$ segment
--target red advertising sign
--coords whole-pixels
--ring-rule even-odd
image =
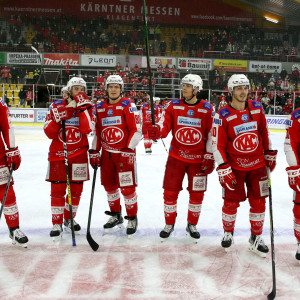
[[[78,66],[79,64],[79,55],[77,54],[44,54],[44,65],[48,65],[63,66],[68,64],[71,66],[73,65]]]
[[[87,19],[102,17],[111,21],[130,22],[137,18],[142,20],[143,10],[143,1],[139,0],[76,0],[68,1],[54,0],[50,1],[30,0],[17,0],[11,1],[7,0],[3,0],[1,4],[0,10],[2,14],[7,16],[21,14],[28,14],[38,16],[48,16],[50,17],[64,15],[75,16]],[[154,23],[174,24],[181,25],[185,24],[214,26],[233,25],[241,23],[254,23],[254,18],[251,13],[217,0],[211,0],[201,4],[199,0],[190,0],[187,2],[180,0],[166,0],[162,1],[154,0],[147,0],[147,13],[149,24]]]

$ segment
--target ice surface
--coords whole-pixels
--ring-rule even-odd
[[[47,168],[47,155],[50,143],[44,134],[41,127],[30,127],[20,126],[15,128],[16,140],[22,154],[22,165],[14,174],[16,195],[20,213],[21,228],[29,237],[28,249],[22,249],[11,244],[4,218],[2,218],[0,226],[0,299],[206,299],[265,299],[272,287],[271,254],[265,259],[256,256],[248,251],[249,227],[249,202],[242,203],[238,211],[235,234],[235,243],[230,252],[226,254],[220,245],[222,234],[221,210],[222,206],[221,189],[216,171],[208,177],[208,185],[198,226],[201,236],[199,244],[193,244],[185,235],[188,198],[186,179],[178,200],[178,216],[173,236],[165,243],[160,243],[159,232],[164,226],[162,183],[167,154],[161,142],[152,146],[153,153],[150,157],[144,153],[143,141],[138,145],[137,153],[139,186],[137,190],[139,207],[139,228],[134,238],[130,240],[125,236],[125,230],[110,234],[104,234],[102,226],[108,218],[103,214],[108,208],[105,192],[97,175],[91,231],[93,237],[101,246],[96,253],[89,246],[85,237],[91,189],[91,181],[85,183],[83,194],[76,220],[82,225],[81,236],[76,236],[77,246],[72,248],[71,235],[65,232],[60,244],[55,246],[49,236],[51,227],[50,192],[50,184],[44,181]],[[279,150],[277,167],[272,174],[272,183],[274,218],[277,283],[277,299],[299,299],[300,291],[300,264],[295,260],[296,242],[293,235],[292,192],[288,185],[285,167],[287,166],[283,150],[284,133],[271,133],[273,148]],[[268,204],[263,236],[266,243],[270,245]],[[170,141],[169,137],[165,141],[168,148]]]

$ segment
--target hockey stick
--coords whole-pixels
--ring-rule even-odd
[[[92,186],[91,196],[90,203],[88,220],[87,231],[86,237],[89,244],[93,251],[97,251],[99,247],[99,246],[92,237],[90,233],[90,229],[92,212],[93,202],[95,186],[97,169],[97,165],[95,163],[94,170]]]
[[[67,150],[66,135],[65,124],[65,120],[63,120],[62,123],[63,140],[64,154],[65,165],[67,182],[68,200],[70,216],[71,227],[72,239],[72,245],[75,246],[76,246],[75,234],[74,227],[73,212],[71,195],[70,180],[69,172],[68,157]]]
[[[12,164],[9,174],[8,182],[6,186],[4,197],[2,201],[2,203],[0,211],[0,219],[1,221],[2,212],[4,208],[8,192],[8,188],[9,189],[12,176],[13,171],[15,166],[16,165]]]
[[[153,96],[152,85],[152,72],[150,64],[150,59],[149,42],[148,27],[147,23],[146,8],[146,2],[147,1],[143,0],[143,11],[144,27],[144,31],[146,47],[147,60],[147,64],[149,81],[149,87],[150,101],[151,113],[152,125],[155,125],[154,108]]]
[[[273,285],[271,293],[266,297],[268,298],[266,299],[271,300],[275,299],[276,295],[276,280],[275,259],[274,244],[274,240],[273,221],[273,217],[272,200],[271,181],[271,179],[270,168],[267,168],[268,177],[269,195],[269,203],[270,223],[270,229],[271,241],[271,245],[272,265],[272,273]]]

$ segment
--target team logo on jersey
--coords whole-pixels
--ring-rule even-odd
[[[80,132],[78,127],[73,126],[69,126],[67,127],[66,128],[66,140],[67,144],[75,144],[81,141],[82,137],[82,135]],[[62,129],[60,129],[58,136],[60,141],[63,142],[63,136]]]
[[[214,124],[218,125],[222,125],[222,121],[223,120],[214,118],[213,121]]]
[[[247,132],[249,131],[253,131],[257,130],[257,123],[255,120],[254,122],[250,122],[245,124],[243,124],[236,126],[233,127],[236,135],[239,135],[237,134]]]
[[[242,121],[247,122],[249,119],[247,114],[243,114],[245,115],[241,115],[243,116],[241,117]]]
[[[202,137],[201,133],[198,129],[189,127],[183,127],[176,131],[175,136],[176,140],[180,143],[186,145],[193,145],[197,144],[201,141]]]
[[[121,116],[117,116],[115,117],[111,117],[103,118],[102,120],[102,124],[103,128],[105,126],[115,125],[119,125],[122,124]]]
[[[191,117],[195,116],[194,115],[194,111],[192,110],[188,110],[187,115]]]
[[[119,142],[123,139],[124,135],[124,133],[120,128],[112,126],[111,126],[104,129],[101,134],[103,140],[107,142],[109,144],[115,144]]]
[[[249,153],[254,151],[258,148],[259,142],[258,136],[256,134],[251,132],[247,132],[237,136],[233,142],[233,147],[239,152],[245,153]]]
[[[292,115],[295,120],[298,120],[296,119],[300,118],[300,111],[298,110],[294,112],[293,111]]]
[[[114,112],[112,109],[109,109],[107,112],[108,117],[109,116],[112,116]]]
[[[227,115],[230,115],[230,113],[228,109],[226,108],[223,109],[219,112],[224,119]]]
[[[192,118],[179,116],[178,118],[177,125],[181,125],[197,127],[201,127],[201,119]]]

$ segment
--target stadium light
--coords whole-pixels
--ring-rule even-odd
[[[268,17],[265,16],[265,18],[266,20],[277,24],[279,21],[275,19]]]

